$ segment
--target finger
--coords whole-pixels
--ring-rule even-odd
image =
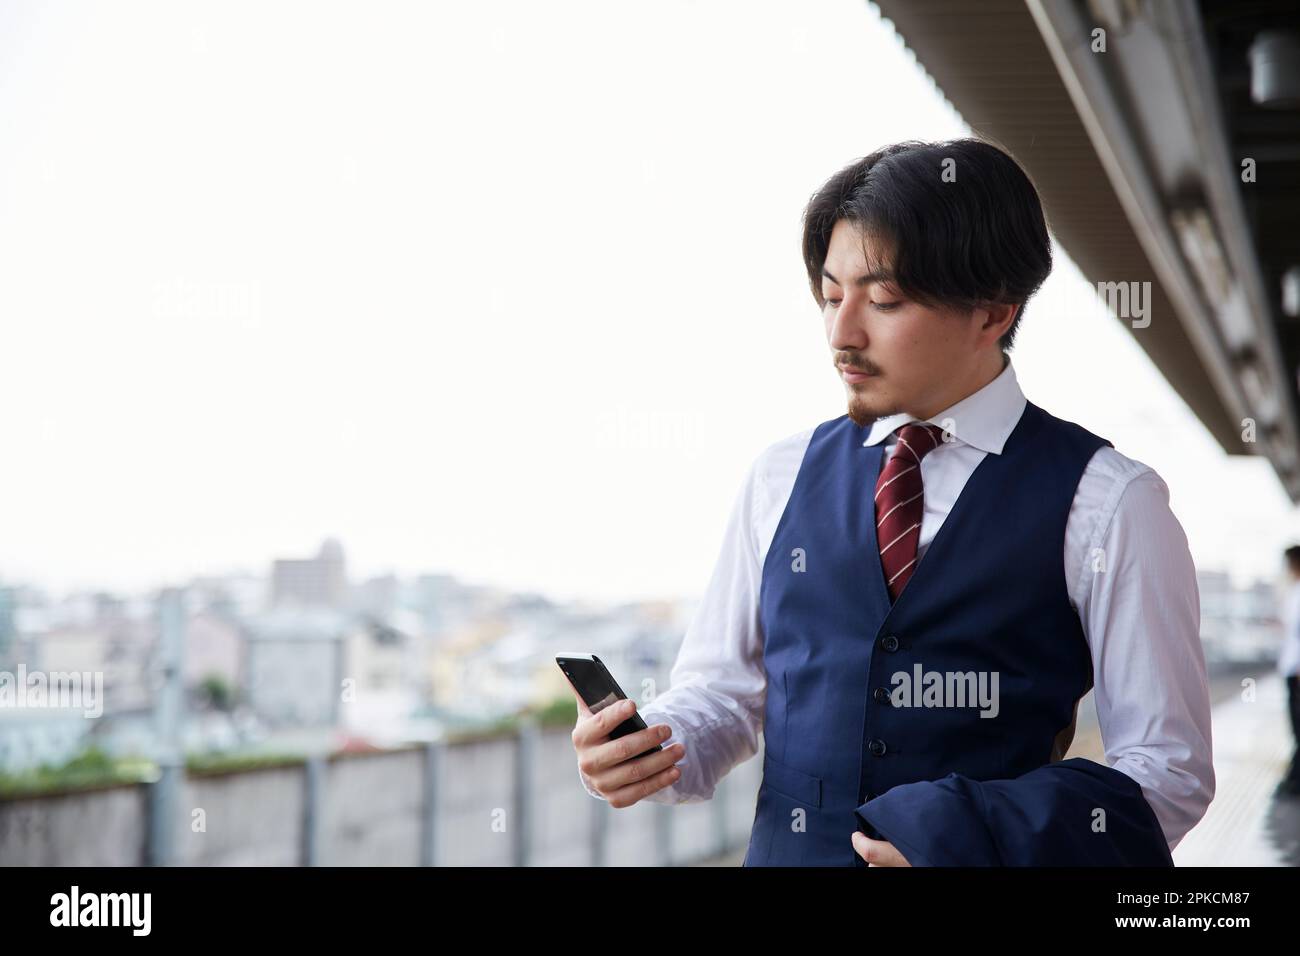
[[[680,768],[671,766],[641,781],[618,789],[607,795],[606,798],[610,805],[617,808],[629,806],[670,785],[680,778]],[[655,759],[648,757],[633,763],[640,763]],[[662,756],[656,753],[655,757]]]
[[[616,765],[602,770],[586,771],[595,789],[607,796],[628,787],[633,787],[668,769],[684,757],[685,749],[683,744],[676,743],[662,751],[620,763]]]
[[[869,854],[870,850],[868,838],[859,831],[854,831],[851,837],[851,841],[855,851],[863,859],[870,865]]]
[[[873,861],[873,865],[881,866],[896,867],[904,865],[905,862],[900,852],[890,842],[877,841],[878,845],[878,857]]]
[[[888,843],[869,838],[857,831],[854,836],[859,853],[867,863],[868,867],[874,866],[878,867],[891,865],[888,861]]]
[[[852,836],[852,841],[855,849],[869,866],[904,866],[909,865],[899,851],[888,841],[870,839],[859,831],[855,831]]]
[[[644,754],[655,746],[661,744],[671,736],[671,728],[666,724],[657,724],[625,736],[600,744],[587,744],[588,774],[613,767]]]
[[[892,862],[890,865],[898,867],[910,867],[911,865],[900,851],[891,843],[887,844]]]
[[[590,716],[591,712],[589,706],[566,671],[565,678],[576,701],[579,717]]]
[[[571,681],[569,685],[577,705],[577,709],[580,717],[587,717],[591,716],[591,711],[585,700]]]
[[[580,716],[573,732],[573,743],[580,747],[604,742],[611,731],[635,712],[635,703],[629,699],[625,699],[586,716]]]

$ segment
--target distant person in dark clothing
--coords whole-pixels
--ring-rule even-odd
[[[1291,728],[1296,741],[1296,750],[1292,758],[1287,775],[1277,786],[1278,796],[1300,797],[1300,544],[1286,549],[1285,554],[1290,582],[1283,617],[1283,640],[1278,663],[1278,669],[1286,684]]]

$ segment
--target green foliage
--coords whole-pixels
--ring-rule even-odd
[[[571,693],[558,697],[534,711],[540,723],[546,727],[562,726],[566,725],[570,727],[575,726],[577,719],[577,704]]]
[[[229,753],[217,752],[187,755],[186,762],[187,773],[197,774],[225,773],[288,766],[299,766],[306,760],[302,754],[282,753]]]
[[[231,711],[235,703],[235,689],[221,676],[214,673],[204,678],[200,683],[199,688],[214,709],[224,712]]]
[[[44,765],[32,770],[10,773],[0,772],[0,799],[60,792],[69,792],[125,784],[148,782],[157,779],[158,767],[153,761],[136,757],[115,759],[98,747],[91,746],[61,765]],[[448,734],[447,743],[460,744],[515,735],[523,719],[532,719],[542,728],[571,727],[576,723],[576,703],[571,695],[563,695],[549,702],[478,726],[457,728]],[[300,753],[216,753],[187,754],[185,764],[187,772],[193,774],[216,774],[303,764],[305,758]],[[202,686],[214,702],[230,700],[229,689],[220,677],[205,678]]]
[[[93,745],[62,764],[44,764],[34,769],[9,773],[0,772],[0,797],[15,797],[53,792],[74,791],[147,781],[156,775],[156,766],[150,761],[134,758],[113,758]]]

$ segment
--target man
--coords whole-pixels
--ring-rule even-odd
[[[1287,773],[1275,790],[1278,797],[1300,797],[1300,546],[1293,546],[1286,549],[1284,555],[1287,566],[1289,584],[1282,618],[1283,630],[1283,640],[1278,662],[1278,670],[1284,681],[1287,692],[1289,718],[1293,735],[1296,741],[1296,748]]]
[[[764,744],[764,768],[745,865],[1172,865],[1171,850],[1202,816],[1214,792],[1208,684],[1199,635],[1199,596],[1186,538],[1168,503],[1168,487],[1151,468],[1119,453],[1105,440],[1026,401],[1008,355],[1026,303],[1051,271],[1049,238],[1037,193],[1015,161],[989,143],[967,140],[887,146],[838,172],[813,196],[804,214],[803,257],[836,369],[847,389],[848,413],[778,442],[757,457],[734,506],[717,566],[672,670],[672,687],[643,709],[649,729],[611,742],[607,731],[627,714],[580,710],[573,736],[583,785],[618,808],[646,799],[670,804],[708,799],[722,776]],[[1064,755],[1072,740],[1078,701],[1093,687],[1109,766]],[[636,759],[650,744],[669,742],[663,752]]]

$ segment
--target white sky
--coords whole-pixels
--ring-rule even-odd
[[[799,257],[799,218],[806,199],[830,173],[887,141],[964,135],[962,124],[865,0],[805,2],[73,3],[6,1],[0,9],[0,410],[0,578],[52,587],[145,588],[313,552],[327,533],[342,538],[354,574],[435,571],[564,597],[625,598],[699,594],[708,579],[729,508],[750,460],[767,444],[846,410]],[[1291,506],[1264,460],[1224,456],[1062,254],[1053,277],[1028,310],[1012,359],[1029,399],[1100,434],[1165,477],[1199,567],[1276,577],[1280,551],[1300,530]],[[643,439],[629,426],[641,420],[666,428]]]

